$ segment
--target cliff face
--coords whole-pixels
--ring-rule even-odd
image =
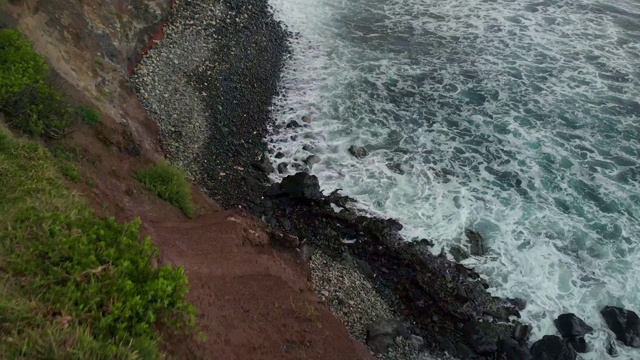
[[[136,64],[142,53],[160,32],[172,0],[93,0],[89,1],[77,0],[17,0],[7,3],[4,17],[9,26],[17,26],[35,45],[37,50],[47,58],[53,68],[64,80],[65,85],[75,89],[78,96],[89,102],[118,123],[129,127],[143,148],[156,154],[159,149],[155,140],[157,133],[154,124],[146,119],[128,82],[128,73]]]

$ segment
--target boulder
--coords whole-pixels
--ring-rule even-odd
[[[489,335],[490,334],[485,333],[484,329],[480,327],[478,322],[474,321],[470,321],[464,324],[463,331],[464,337],[466,341],[471,347],[475,352],[481,355],[485,355],[495,353],[497,349],[497,344],[496,339]]]
[[[618,307],[612,306],[607,306],[600,311],[608,326],[613,332],[618,340],[624,343],[625,345],[638,348],[640,345],[640,320],[638,316],[635,312]]]
[[[286,173],[288,166],[289,165],[285,162],[282,162],[277,165],[277,172],[281,174]]]
[[[566,314],[561,314],[554,322],[555,325],[562,337],[566,339],[585,336],[584,335],[593,331],[593,328],[585,323],[584,321],[571,312]]]
[[[251,166],[258,170],[267,174],[271,173],[274,169],[268,157],[264,155],[263,155],[259,161],[255,161],[251,163]]]
[[[564,340],[558,336],[554,335],[545,335],[544,337],[533,344],[530,351],[533,360],[575,360],[577,356],[576,351]]]
[[[301,120],[305,123],[310,124],[312,121],[312,117],[310,115],[306,115],[301,118]]]
[[[299,172],[295,174],[287,176],[281,181],[280,186],[283,195],[289,196],[293,198],[304,199],[319,199],[323,197],[317,177],[304,172]]]
[[[499,341],[498,346],[498,359],[511,360],[531,360],[531,355],[528,349],[523,347],[516,341],[512,339],[508,339]]]
[[[302,126],[295,120],[291,120],[288,124],[287,122],[286,128],[297,128]]]
[[[588,352],[588,346],[584,337],[576,337],[568,339],[569,343],[576,352],[580,353],[584,353]]]
[[[460,246],[455,244],[450,247],[449,252],[453,257],[456,262],[459,262],[469,257],[469,254]]]
[[[285,154],[282,152],[277,152],[275,155],[276,160],[277,159],[280,159],[285,157]]]
[[[406,338],[412,336],[401,322],[394,320],[381,320],[367,326],[366,343],[373,352],[381,354],[386,353],[387,351],[394,343],[395,338],[401,336]]]
[[[348,150],[353,156],[359,159],[361,159],[367,156],[368,155],[368,151],[365,147],[361,146],[352,145]]]
[[[315,155],[309,155],[305,160],[305,164],[310,168],[314,167],[313,166],[321,161],[320,157],[319,157]]]
[[[483,242],[483,238],[481,234],[472,230],[469,229],[465,230],[465,234],[470,244],[470,254],[474,256],[480,256],[485,255],[485,251]]]

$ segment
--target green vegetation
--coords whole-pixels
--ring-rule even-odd
[[[82,105],[78,107],[78,113],[81,119],[87,124],[91,126],[93,126],[101,122],[100,114],[98,111],[92,108]]]
[[[164,357],[158,347],[159,335],[155,327],[161,323],[167,331],[189,330],[194,326],[194,308],[186,301],[187,281],[183,269],[165,266],[157,268],[152,265],[156,251],[149,238],[141,240],[139,220],[123,224],[112,218],[99,218],[84,200],[65,185],[63,176],[72,181],[82,181],[76,162],[83,156],[78,149],[55,142],[49,143],[49,150],[36,141],[16,138],[0,122],[0,244],[0,359],[154,359]],[[30,135],[59,137],[71,123],[74,113],[62,95],[50,85],[49,72],[43,57],[34,52],[32,46],[17,30],[0,30],[0,110],[12,126]],[[88,108],[86,122],[94,122],[100,115]]]
[[[185,172],[181,169],[166,162],[148,167],[135,173],[135,178],[145,187],[156,194],[161,198],[180,208],[186,216],[191,217],[195,216],[195,205],[193,204],[190,187],[189,183],[185,180]]]
[[[10,124],[28,134],[37,136],[46,135],[53,137],[61,137],[73,121],[71,108],[64,99],[63,95],[52,86],[48,67],[43,56],[35,52],[32,45],[19,31],[12,29],[0,29],[0,112],[6,114],[10,120]]]
[[[84,201],[65,187],[55,162],[49,151],[36,142],[12,138],[5,129],[0,128],[0,211],[3,215],[0,219],[0,358],[64,358],[93,359],[156,358],[161,356],[157,346],[158,337],[154,324],[163,323],[171,326],[192,325],[194,308],[186,302],[187,281],[182,268],[162,267],[154,269],[150,262],[156,251],[149,238],[140,241],[140,221],[120,225],[114,218],[98,218]]]

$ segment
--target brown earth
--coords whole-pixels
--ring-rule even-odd
[[[159,263],[185,266],[190,282],[189,298],[198,309],[198,322],[207,340],[165,336],[167,352],[179,358],[250,359],[363,359],[372,357],[363,345],[352,340],[343,324],[316,298],[308,278],[308,265],[302,263],[296,249],[276,250],[269,243],[269,231],[264,223],[237,210],[224,211],[194,186],[192,191],[201,216],[189,221],[179,210],[146,191],[132,177],[132,172],[164,157],[158,140],[159,128],[139,103],[128,81],[128,72],[166,17],[170,0],[23,0],[10,2],[0,14],[0,21],[19,28],[47,58],[60,80],[60,85],[76,101],[95,107],[102,112],[102,122],[97,127],[79,124],[59,143],[81,151],[80,167],[85,183],[71,185],[91,202],[99,214],[116,216],[119,220],[142,219],[144,228],[160,249]]]

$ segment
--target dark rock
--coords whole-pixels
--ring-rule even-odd
[[[612,336],[608,333],[607,332],[606,346],[605,344],[606,351],[609,355],[613,357],[617,357],[619,355],[618,348],[616,341],[613,336]]]
[[[365,276],[369,278],[371,278],[375,277],[375,274],[367,262],[364,261],[359,259],[355,259],[355,262],[357,266],[359,271]]]
[[[574,350],[579,353],[584,353],[588,352],[588,346],[585,339],[582,337],[575,337],[568,339],[569,343]]]
[[[294,175],[287,176],[282,181],[280,185],[282,193],[291,197],[301,199],[320,199],[323,195],[320,189],[318,178],[314,175],[310,175],[303,172],[299,172]]]
[[[562,337],[566,339],[571,338],[584,336],[584,335],[593,331],[593,328],[585,323],[582,319],[578,318],[575,314],[571,313],[561,314],[554,322],[555,325]]]
[[[507,298],[506,300],[511,304],[517,308],[519,310],[523,310],[525,309],[527,304],[525,300],[518,298]]]
[[[269,234],[269,241],[272,246],[276,247],[280,247],[289,249],[296,248],[300,245],[300,240],[295,236],[289,235],[278,231],[272,230]]]
[[[263,155],[259,161],[251,162],[251,166],[258,170],[267,174],[271,173],[274,169],[268,157]]]
[[[465,230],[465,234],[470,244],[470,254],[474,256],[481,256],[486,253],[484,248],[483,239],[482,235],[475,231],[468,229]]]
[[[271,197],[276,197],[281,196],[284,194],[281,187],[281,184],[275,183],[277,184],[273,184],[266,189],[264,193],[264,196]]]
[[[302,126],[295,120],[291,120],[288,124],[287,122],[286,128],[297,128]]]
[[[310,115],[306,115],[301,118],[301,120],[305,123],[310,124],[312,121],[312,117]]]
[[[353,156],[359,159],[361,159],[367,156],[368,155],[368,151],[365,147],[361,146],[352,145],[348,150]]]
[[[463,331],[464,337],[466,341],[476,353],[483,355],[491,354],[497,351],[497,343],[495,338],[488,334],[486,334],[476,321],[470,321],[464,324]]]
[[[278,173],[282,174],[287,172],[288,164],[286,162],[282,162],[277,165],[277,169]]]
[[[460,246],[455,244],[450,247],[449,251],[450,253],[453,257],[456,262],[459,262],[469,257],[469,254]]]
[[[319,157],[315,155],[309,155],[305,160],[305,164],[310,168],[321,161],[320,157]]]
[[[516,341],[512,339],[506,339],[498,341],[498,359],[509,360],[531,360],[531,355],[528,348],[523,347]]]
[[[531,333],[531,327],[528,325],[526,325],[518,323],[515,327],[512,337],[518,341],[522,342],[526,342],[529,338]]]
[[[475,359],[479,356],[475,353],[468,347],[464,344],[458,342],[453,350],[454,351],[448,350],[448,352],[453,354],[457,354],[457,357],[464,360],[469,359]]]
[[[285,157],[285,154],[281,152],[277,152],[274,157],[277,159],[280,159]]]
[[[411,335],[402,323],[394,320],[381,320],[367,326],[366,343],[373,352],[382,354],[387,352],[387,351],[394,343],[395,338],[399,336],[407,337]]]
[[[546,335],[540,340],[539,340],[532,345],[530,352],[533,360],[576,360],[577,354],[573,348],[564,340],[558,336],[552,335]]]
[[[640,347],[640,320],[638,316],[635,312],[618,307],[612,306],[607,306],[600,311],[608,326],[613,332],[618,340],[624,343],[625,345],[633,347]]]
[[[455,345],[447,338],[442,336],[437,335],[436,334],[435,339],[440,348],[447,352],[451,354],[454,354],[459,353],[458,352]],[[460,356],[460,358],[464,359],[464,357]],[[472,353],[470,349],[469,351]]]
[[[313,151],[314,149],[314,147],[313,146],[309,144],[304,144],[306,145],[303,145],[302,149],[306,151]]]
[[[284,230],[288,232],[291,231],[292,227],[291,223],[288,219],[284,218],[279,218],[278,221]]]

